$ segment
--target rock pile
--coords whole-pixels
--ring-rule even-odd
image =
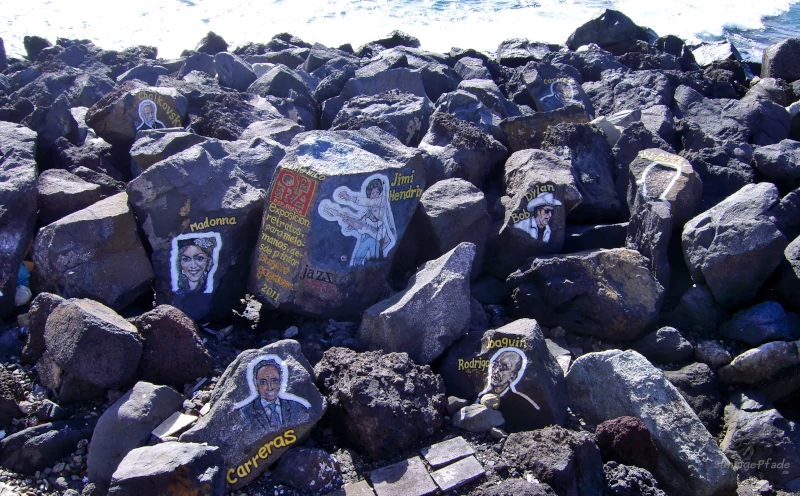
[[[355,49],[312,44],[286,33],[234,48],[213,32],[175,60],[160,59],[152,46],[106,51],[85,40],[25,38],[26,58],[7,57],[0,39],[0,479],[0,494],[86,495],[169,494],[503,495],[760,494],[800,491],[800,316],[800,40],[786,40],[766,49],[761,65],[745,61],[729,41],[690,46],[675,36],[661,36],[608,9],[575,30],[563,46],[507,39],[492,53],[456,48],[445,54],[425,51],[414,37],[398,32]]]

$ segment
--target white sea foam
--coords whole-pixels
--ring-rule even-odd
[[[492,52],[503,39],[521,37],[543,42],[563,43],[571,32],[601,8],[610,7],[623,11],[638,24],[651,27],[660,34],[674,34],[694,41],[701,37],[722,35],[724,28],[759,29],[762,25],[762,17],[782,13],[799,0],[728,0],[723,3],[699,0],[677,0],[654,3],[637,0],[495,0],[491,2],[476,0],[449,1],[441,0],[392,1],[386,0],[308,0],[292,2],[285,0],[141,0],[128,2],[45,0],[6,0],[0,12],[0,34],[10,55],[24,55],[22,37],[33,34],[46,37],[52,41],[59,37],[89,39],[102,48],[119,49],[140,44],[157,46],[161,57],[177,57],[183,49],[192,48],[209,31],[214,31],[234,46],[250,41],[267,41],[278,32],[290,32],[307,41],[333,46],[350,43],[355,47],[399,29],[418,37],[425,49],[444,53],[454,46]]]

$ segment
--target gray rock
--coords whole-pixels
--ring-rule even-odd
[[[663,364],[682,363],[688,360],[693,354],[693,347],[681,334],[677,329],[670,327],[662,327],[656,331],[647,335],[632,344],[632,348],[646,357],[653,362]]]
[[[694,349],[694,353],[695,359],[710,366],[715,369],[728,364],[732,361],[732,358],[727,350],[720,345],[719,342],[711,340],[707,340],[703,341],[700,341]]]
[[[433,445],[429,447],[422,449],[421,453],[434,470],[459,460],[475,454],[474,448],[463,438],[459,436]]]
[[[486,331],[478,341],[471,333],[448,351],[437,367],[445,382],[448,392],[459,394],[476,403],[483,402],[490,397],[500,405],[493,405],[503,416],[507,433],[540,428],[553,424],[563,425],[566,419],[567,398],[562,369],[552,354],[536,320],[520,319],[498,328]]]
[[[431,182],[452,178],[464,179],[479,187],[483,185],[485,177],[507,156],[507,149],[499,142],[476,125],[443,112],[438,111],[433,114],[428,131],[419,144],[419,149],[427,153],[426,174]]]
[[[486,268],[493,276],[504,279],[530,256],[539,254],[558,253],[564,245],[566,217],[580,203],[582,196],[578,190],[571,166],[565,161],[551,153],[539,150],[525,150],[513,154],[505,163],[505,189],[507,197],[502,203],[505,211],[502,223],[494,225],[487,249]]]
[[[92,106],[86,116],[86,124],[93,129],[97,135],[109,143],[127,149],[134,143],[136,132],[140,130],[173,127],[182,127],[182,120],[186,113],[188,100],[174,88],[148,87],[133,80],[123,84]],[[150,112],[155,105],[151,119]]]
[[[167,68],[157,65],[141,64],[117,76],[116,81],[117,84],[122,84],[130,80],[137,79],[151,86],[156,86],[159,77],[168,75],[170,72]]]
[[[727,142],[722,145],[703,148],[692,152],[693,145],[685,142],[688,133],[684,132],[685,149],[681,155],[688,160],[703,182],[703,199],[699,210],[707,209],[717,204],[740,189],[747,184],[755,183],[755,169],[751,164],[753,157],[753,149],[750,145]]]
[[[133,178],[137,177],[145,170],[155,163],[165,159],[197,144],[207,141],[205,137],[176,129],[168,130],[148,130],[137,133],[137,138],[130,150],[131,160],[131,171]]]
[[[759,96],[767,98],[780,105],[786,107],[790,102],[785,90],[775,78],[765,77],[760,80],[748,90],[743,99],[757,99]]]
[[[735,385],[744,385],[762,387],[767,383],[774,381],[781,372],[794,367],[800,364],[800,342],[773,341],[749,350],[735,357],[730,364],[720,368],[717,372],[719,381],[724,384]]]
[[[476,489],[475,495],[480,496],[506,496],[510,495],[519,496],[556,496],[556,493],[549,485],[538,482],[529,482],[523,479],[515,479],[506,479],[496,484],[489,483]]]
[[[696,123],[702,130],[703,134],[720,141],[728,140],[757,145],[769,145],[777,143],[788,137],[791,121],[788,112],[778,104],[763,98],[745,100],[709,99],[704,97],[697,91],[687,86],[679,86],[675,91],[675,106],[673,110],[677,118]]]
[[[87,207],[102,199],[100,186],[90,183],[63,169],[51,169],[40,173],[38,184],[38,195],[39,217],[42,224],[49,224],[65,216]]]
[[[695,363],[674,371],[665,371],[664,375],[680,392],[712,435],[718,435],[722,426],[723,403],[719,392],[716,375],[707,364]]]
[[[703,194],[703,183],[689,161],[681,157],[655,148],[640,151],[635,159],[629,165],[628,191],[627,195],[629,208],[633,213],[638,194],[648,200],[657,200],[666,201],[672,215],[674,228],[680,229],[689,219],[695,216]]]
[[[123,309],[148,288],[153,275],[151,266],[138,235],[136,222],[128,204],[128,194],[120,193],[60,219],[39,230],[35,240],[32,258],[34,262],[33,289],[37,292],[47,291],[68,298],[92,298],[116,309]]]
[[[481,59],[470,57],[462,57],[455,64],[454,69],[459,76],[464,80],[475,79],[491,79],[491,75]]]
[[[682,295],[677,307],[671,311],[662,313],[662,320],[668,325],[690,332],[707,335],[713,333],[722,322],[728,319],[729,315],[719,304],[714,301],[713,295],[708,287],[703,284],[694,284]]]
[[[25,399],[25,394],[19,382],[19,378],[13,374],[4,367],[0,365],[0,427],[5,428],[9,427],[9,424],[14,418],[23,417],[23,412],[17,404]]]
[[[264,121],[257,121],[250,124],[239,137],[240,140],[247,141],[260,137],[261,138],[273,140],[285,146],[289,146],[293,138],[298,134],[304,131],[304,128],[294,121],[284,118],[277,118]]]
[[[328,420],[338,436],[361,453],[375,459],[385,458],[411,447],[437,432],[443,426],[445,404],[444,385],[440,377],[432,373],[429,367],[414,364],[405,353],[355,352],[345,348],[334,347],[326,351],[322,359],[315,367],[319,386],[330,402]]]
[[[639,204],[634,207],[628,229],[625,247],[639,252],[648,260],[647,267],[664,288],[668,287],[671,272],[668,257],[668,251],[672,233],[673,219],[670,209],[670,203],[666,201],[643,200],[639,195]]]
[[[379,349],[389,352],[406,352],[416,363],[427,364],[434,360],[451,344],[459,338],[469,329],[469,284],[472,265],[475,255],[475,245],[463,242],[437,259],[424,264],[410,280],[407,288],[388,299],[379,302],[365,310],[357,335],[361,349]]]
[[[732,465],[725,457],[697,416],[675,387],[668,382],[662,373],[636,352],[613,350],[607,352],[586,354],[576,360],[566,377],[570,400],[589,422],[597,422],[622,416],[635,416],[644,421],[655,441],[661,455],[656,476],[669,492],[685,494],[711,495],[736,490],[736,477]],[[640,394],[647,394],[648,402],[639,401]]]
[[[600,494],[604,486],[602,471],[602,458],[591,434],[584,432],[573,432],[558,426],[551,426],[538,430],[511,434],[503,445],[502,456],[521,469],[532,473],[536,479],[550,486],[559,494],[579,495]]]
[[[83,166],[78,166],[72,170],[72,173],[86,181],[100,186],[101,194],[103,198],[109,197],[121,192],[125,191],[125,183],[117,180],[106,174],[101,172],[95,171]]]
[[[351,54],[339,49],[327,47],[319,43],[314,43],[310,50],[306,59],[302,67],[303,70],[309,73],[313,72],[317,69],[326,65],[327,62],[340,58],[350,61],[352,63],[356,63],[360,60]]]
[[[452,416],[452,422],[454,426],[474,433],[485,433],[496,427],[503,427],[505,423],[502,413],[496,410],[487,407],[481,404],[472,404],[461,409]]]
[[[141,339],[135,327],[109,308],[95,301],[84,299],[70,299],[57,306],[47,320],[45,327],[45,342],[47,353],[58,366],[82,380],[99,387],[108,388],[118,388],[130,383],[134,376],[142,351]]]
[[[512,116],[502,120],[500,126],[505,137],[503,142],[508,142],[507,147],[511,153],[532,148],[540,148],[544,135],[549,127],[561,123],[573,123],[577,124],[589,122],[589,118],[584,108],[576,104],[545,112],[538,112],[531,115]]]
[[[114,471],[109,490],[109,496],[133,496],[141,494],[167,494],[177,490],[211,496],[222,496],[227,494],[223,461],[218,448],[192,443],[168,442],[150,446],[140,447],[129,452]]]
[[[425,225],[425,231],[433,236],[425,246],[433,247],[432,254],[428,259],[437,258],[464,242],[475,244],[475,255],[472,267],[472,279],[476,278],[481,271],[486,243],[491,223],[491,219],[488,214],[486,202],[483,192],[465,180],[453,178],[437,182],[427,189],[421,197],[418,212]]]
[[[184,77],[193,72],[201,72],[206,74],[212,78],[216,76],[216,66],[213,55],[203,53],[194,53],[185,58],[181,67],[177,74],[181,77]]]
[[[784,259],[781,264],[781,278],[778,284],[778,289],[783,297],[796,306],[800,307],[800,235],[788,245],[784,251]]]
[[[212,372],[212,358],[204,345],[197,326],[188,316],[176,308],[166,305],[162,305],[131,320],[138,330],[143,340],[143,351],[139,366],[138,377],[142,380],[157,384],[175,385],[179,388],[188,383],[194,383],[197,379],[210,376]]]
[[[766,48],[763,52],[761,77],[767,77],[780,78],[790,82],[800,79],[800,71],[797,64],[800,60],[800,39],[796,38],[783,40]]]
[[[778,229],[769,211],[779,200],[777,188],[769,182],[746,186],[711,209],[686,222],[682,236],[682,243],[685,261],[695,282],[706,282],[717,302],[727,308],[745,303],[755,296],[759,288],[780,263],[783,251],[788,244],[786,238]]]
[[[591,99],[592,105],[597,116],[608,115],[625,110],[642,110],[655,106],[664,106],[671,107],[674,101],[673,97],[678,81],[662,70],[641,70],[632,72],[612,71],[604,72],[602,82],[594,83],[585,83],[582,87]]]
[[[447,401],[446,410],[448,415],[451,416],[455,414],[459,410],[469,405],[470,404],[468,400],[460,398],[453,396],[448,396]]]
[[[0,466],[12,471],[32,476],[37,472],[51,467],[61,459],[73,453],[79,441],[91,438],[97,419],[97,417],[87,419],[76,419],[42,424],[22,430],[0,440]]]
[[[226,52],[219,52],[214,57],[214,61],[218,79],[221,85],[242,92],[246,91],[257,78],[256,74],[248,64],[236,55]]]
[[[521,67],[532,61],[541,61],[551,50],[547,44],[532,42],[523,38],[514,38],[502,41],[496,51],[496,60],[498,63],[508,67]]]
[[[741,478],[759,475],[774,484],[784,485],[800,476],[800,428],[792,421],[784,417],[775,409],[753,412],[741,410],[730,404],[725,409],[726,433],[720,447],[733,462]]]
[[[495,82],[490,79],[463,79],[458,86],[458,90],[462,90],[470,93],[476,96],[481,103],[500,117],[504,118],[522,115],[522,110],[514,103],[507,99]]]
[[[560,326],[570,331],[611,339],[624,340],[637,338],[654,323],[663,300],[663,288],[646,267],[644,257],[632,250],[620,248],[575,254],[540,257],[533,260],[530,266],[509,276],[507,284],[512,290],[511,312],[515,316],[535,316],[546,327]],[[554,291],[554,284],[558,287],[559,291]]]
[[[484,475],[485,472],[480,462],[472,455],[448,466],[437,470],[430,474],[441,490],[445,492],[454,490]]]
[[[115,81],[105,75],[91,72],[79,75],[75,80],[72,86],[69,90],[68,96],[72,109],[79,107],[91,107],[106,95],[115,89],[116,86]],[[81,122],[77,123],[81,126]],[[82,142],[79,139],[78,143]],[[79,119],[75,117],[76,121]]]
[[[434,494],[437,490],[437,486],[429,474],[421,458],[417,456],[370,472],[369,477],[377,496],[426,496]]]
[[[158,386],[145,382],[139,382],[105,411],[99,419],[88,448],[87,462],[88,476],[93,482],[108,485],[121,462],[131,450],[144,446],[150,438],[150,433],[159,425],[181,407],[183,396],[167,386]]]
[[[566,64],[578,69],[584,82],[595,81],[600,81],[602,78],[602,72],[606,70],[613,70],[618,69],[623,70],[627,69],[614,55],[593,43],[585,46],[585,48],[578,51],[564,51],[552,52],[546,55],[544,61],[554,65]]]
[[[747,309],[734,313],[731,320],[721,325],[719,329],[721,335],[729,339],[735,339],[754,347],[770,341],[789,341],[800,337],[800,329],[793,320],[789,317],[780,304],[774,301],[765,301]]]
[[[800,142],[786,138],[778,143],[757,148],[753,155],[757,170],[762,173],[767,180],[776,184],[783,190],[787,191],[795,188],[800,185]]]
[[[615,190],[614,173],[614,161],[611,148],[602,133],[588,124],[559,124],[549,128],[544,137],[542,149],[553,153],[571,164],[576,185],[582,196],[582,201],[570,215],[570,220],[575,223],[595,223],[612,222],[617,219],[620,209],[620,198]]]
[[[618,43],[635,39],[637,33],[640,28],[629,18],[622,13],[618,11],[610,9],[606,9],[602,12],[598,13],[595,17],[578,28],[568,37],[567,44],[571,50],[575,50],[580,46],[594,43],[602,47]]]
[[[63,137],[73,144],[78,142],[78,126],[70,110],[70,103],[66,95],[62,94],[50,106],[39,106],[22,122],[38,134],[38,153],[51,152],[55,143],[59,138]]]
[[[676,136],[676,130],[673,113],[666,105],[655,105],[641,111],[641,123],[652,133],[660,137],[667,143],[674,143]]]
[[[127,185],[131,203],[153,250],[151,258],[155,275],[156,302],[173,305],[195,320],[227,313],[243,294],[248,269],[246,260],[255,242],[255,232],[263,206],[263,193],[259,188],[264,187],[273,168],[274,155],[283,153],[277,144],[271,149],[242,149],[239,142],[228,143],[211,140],[191,147],[151,166]],[[164,205],[180,205],[172,216],[163,216]],[[194,171],[187,175],[186,170]]]
[[[696,62],[700,67],[704,68],[710,66],[716,62],[735,61],[741,60],[741,56],[739,52],[731,42],[723,40],[718,42],[712,42],[704,43],[692,50],[693,55]]]
[[[377,95],[358,96],[348,100],[336,116],[331,125],[331,130],[353,130],[376,126],[391,134],[406,145],[413,147],[418,146],[428,127],[432,110],[428,99],[410,94],[404,94],[394,91],[391,91]]]
[[[195,425],[179,437],[182,442],[206,443],[219,448],[225,463],[225,476],[230,489],[237,489],[254,480],[276,461],[291,447],[304,441],[326,410],[327,402],[314,385],[314,372],[301,352],[299,343],[292,340],[282,340],[263,348],[244,351],[230,364],[216,385],[210,400],[211,408]],[[278,400],[281,407],[270,406]]]
[[[267,307],[343,320],[354,319],[380,298],[398,245],[403,237],[426,184],[421,152],[405,146],[394,137],[378,128],[354,131],[316,131],[299,135],[276,171],[269,192],[269,201],[263,218],[259,242],[253,251],[248,287]]]
[[[61,296],[45,292],[41,292],[32,301],[28,311],[29,319],[28,334],[25,345],[22,350],[22,355],[23,363],[30,364],[35,364],[45,351],[45,331],[47,319],[58,306],[65,301]]]
[[[504,142],[505,140],[503,132],[500,127],[501,120],[500,116],[491,110],[482,103],[479,98],[469,92],[462,90],[456,90],[441,95],[435,104],[434,111],[436,113],[442,112],[450,114],[459,119],[475,125],[484,132],[490,135],[500,142]]]
[[[0,202],[4,207],[0,213],[0,230],[3,234],[4,241],[0,250],[0,318],[5,319],[13,308],[19,269],[31,241],[34,237],[37,211],[37,166],[35,160],[37,134],[26,127],[8,122],[0,121],[0,148],[3,153],[0,165],[0,181],[4,185],[0,190]]]
[[[273,481],[287,485],[298,491],[310,493],[324,493],[340,483],[342,474],[339,462],[331,455],[321,449],[300,447],[291,449],[279,460],[272,476]]]

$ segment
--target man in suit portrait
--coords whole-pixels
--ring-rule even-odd
[[[259,395],[248,405],[247,410],[264,429],[270,429],[277,426],[301,423],[308,420],[308,407],[301,403],[287,397],[292,395],[285,394],[282,390],[282,366],[273,360],[261,360],[253,368],[252,379]]]

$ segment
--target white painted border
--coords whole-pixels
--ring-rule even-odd
[[[221,250],[222,243],[220,234],[215,232],[209,232],[205,233],[196,233],[179,235],[172,239],[172,248],[170,260],[171,283],[172,291],[177,293],[178,289],[178,280],[179,276],[178,269],[178,241],[186,239],[209,238],[214,238],[216,241],[216,245],[212,254],[212,261],[213,265],[207,276],[206,285],[204,293],[208,294],[212,293],[214,288],[213,279],[218,266],[219,258],[219,254]]]
[[[248,363],[245,375],[249,388],[250,393],[248,397],[234,404],[234,410],[238,410],[250,403],[259,396],[253,377],[254,373],[253,369],[258,362],[262,361],[273,361],[279,365],[281,369],[281,384],[278,396],[281,399],[293,400],[301,404],[307,408],[311,407],[310,402],[303,398],[290,393],[285,392],[288,382],[288,367],[285,362],[279,356],[272,354],[267,354],[256,357]]]

